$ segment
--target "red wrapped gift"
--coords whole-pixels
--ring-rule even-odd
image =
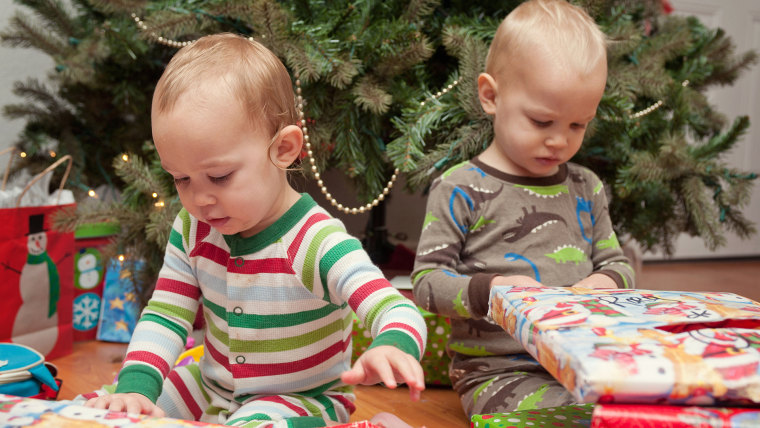
[[[760,409],[740,408],[714,408],[690,406],[625,405],[613,404],[601,404],[594,407],[591,428],[618,428],[622,427],[653,428],[690,428],[694,427],[707,428],[747,428],[760,426]]]

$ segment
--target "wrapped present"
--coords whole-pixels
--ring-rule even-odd
[[[477,415],[473,415],[471,419],[471,428],[524,428],[547,427],[570,428],[587,428],[591,425],[592,415],[594,404],[580,404],[574,405],[540,409],[517,411],[510,413],[500,413]]]
[[[361,421],[359,422],[355,422],[333,426],[332,428],[382,428],[378,426],[371,423],[367,421]]]
[[[0,426],[7,427],[43,426],[56,427],[77,427],[88,426],[128,428],[141,427],[222,427],[222,425],[211,424],[168,418],[161,418],[130,414],[86,407],[67,401],[51,401],[0,394]]]
[[[101,305],[105,275],[106,260],[101,251],[104,247],[110,243],[112,238],[119,230],[119,225],[112,223],[89,223],[77,227],[74,234],[75,242],[74,269],[73,326],[73,341],[95,340],[100,317]]]
[[[491,294],[490,316],[508,332],[581,402],[656,404],[731,405],[760,404],[760,303],[731,293],[709,293],[615,289],[611,290],[594,290],[575,288],[533,287],[506,287],[494,287]]]
[[[145,263],[140,260],[130,263],[111,260],[106,270],[103,298],[101,308],[100,319],[96,336],[98,340],[125,343],[129,342],[139,316],[140,306],[135,290],[132,277],[133,273],[132,269],[140,269]]]
[[[418,308],[422,314],[428,329],[428,335],[425,352],[421,359],[426,385],[451,385],[448,373],[450,358],[446,352],[446,345],[451,329],[449,319]],[[354,313],[354,321],[352,335],[353,344],[352,363],[368,348],[372,341],[371,335]]]
[[[677,428],[707,427],[724,428],[748,428],[760,426],[760,409],[738,408],[712,408],[689,406],[671,406],[607,404],[603,405],[597,405],[593,412],[591,428],[615,428],[627,426],[633,426],[641,428],[658,428],[662,427]]]
[[[222,427],[226,425],[214,424],[163,417],[163,418],[140,415],[130,414],[86,407],[69,401],[48,401],[0,394],[0,426],[9,427],[43,426],[48,427],[96,427],[129,428],[158,427],[167,428],[202,427]],[[380,428],[366,421],[360,421],[336,426],[333,428]],[[262,424],[259,428],[281,428],[289,424],[284,421]]]

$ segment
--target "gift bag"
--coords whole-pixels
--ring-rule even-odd
[[[77,227],[74,233],[75,241],[74,271],[73,322],[73,342],[92,340],[96,339],[97,328],[99,323],[108,258],[103,255],[102,251],[111,241],[114,235],[120,231],[118,224],[105,222],[85,224]]]
[[[107,266],[106,271],[100,317],[96,336],[98,340],[113,342],[129,343],[140,314],[140,305],[134,287],[133,276],[136,270],[142,269],[145,263],[141,260],[134,261],[129,263],[112,259]]]
[[[50,359],[70,353],[72,348],[72,313],[74,233],[62,233],[50,228],[51,217],[59,210],[75,206],[70,192],[62,189],[71,167],[71,156],[64,156],[32,179],[22,188],[7,189],[3,181],[2,192],[3,200],[14,197],[15,203],[0,209],[0,291],[3,297],[0,301],[0,342],[13,342],[29,346]],[[60,188],[53,195],[48,194],[49,173],[63,162],[68,162]]]

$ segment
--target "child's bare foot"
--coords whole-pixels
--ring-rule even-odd
[[[390,413],[382,412],[375,415],[370,421],[372,424],[377,425],[384,428],[412,428],[410,425],[406,423],[398,417]]]

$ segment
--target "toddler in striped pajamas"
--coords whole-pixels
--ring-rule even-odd
[[[135,329],[116,386],[82,396],[91,407],[247,427],[317,427],[347,422],[354,408],[353,385],[382,383],[391,388],[406,382],[414,401],[424,388],[423,372],[419,362],[426,340],[426,326],[415,305],[397,292],[372,263],[358,240],[347,234],[342,223],[328,214],[309,195],[296,192],[287,179],[287,170],[301,155],[303,136],[290,76],[278,57],[258,43],[230,33],[204,37],[181,49],[170,62],[156,87],[152,104],[152,127],[154,142],[163,167],[174,179],[183,208],[175,219],[155,290]],[[199,363],[173,368],[174,362],[182,351],[199,307],[205,319],[204,354]],[[374,339],[370,347],[351,367],[352,310],[364,322]],[[387,426],[408,426],[391,414],[380,414],[374,420]]]

